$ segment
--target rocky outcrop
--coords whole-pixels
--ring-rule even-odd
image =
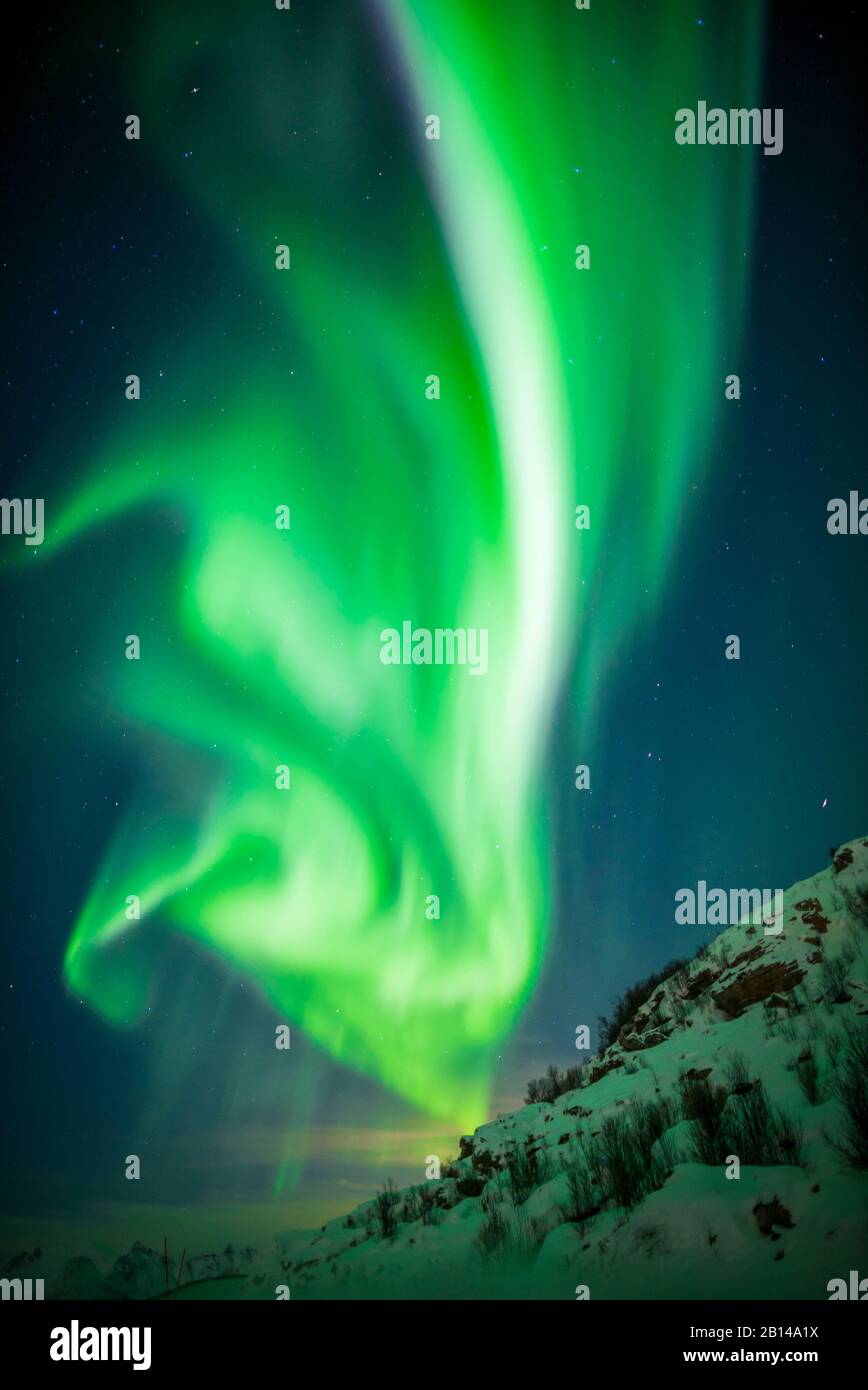
[[[829,919],[822,914],[820,901],[816,898],[808,898],[794,904],[796,910],[801,914],[803,922],[814,929],[818,934],[824,934],[828,931]]]
[[[702,995],[720,976],[722,971],[708,967],[692,976],[682,995],[684,1000],[692,1001]]]
[[[625,1052],[636,1052],[657,1046],[663,1043],[666,1039],[667,1034],[659,1031],[651,1030],[641,1035],[633,1032],[623,1032],[619,1037],[619,1043]]]
[[[775,961],[741,974],[713,996],[715,1005],[731,1019],[737,1017],[752,1005],[768,999],[773,995],[791,992],[805,976],[805,971],[794,962]]]
[[[774,1241],[780,1238],[779,1233],[774,1230],[774,1226],[779,1226],[783,1229],[792,1229],[795,1225],[790,1212],[785,1208],[775,1195],[770,1202],[758,1202],[753,1209],[753,1214],[758,1229],[763,1236],[768,1236]]]
[[[843,849],[839,850],[834,859],[834,870],[837,875],[853,863],[853,849],[849,846],[845,846]]]

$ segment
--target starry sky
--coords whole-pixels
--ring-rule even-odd
[[[7,1074],[0,1248],[33,1246],[62,1228],[72,1240],[218,1245],[316,1225],[394,1180],[421,1181],[428,1155],[454,1156],[461,1131],[519,1103],[528,1078],[578,1059],[572,1039],[636,979],[701,945],[701,929],[676,926],[673,894],[684,885],[783,887],[822,868],[831,846],[866,832],[866,541],[826,534],[826,501],[867,484],[860,440],[864,293],[855,6],[770,3],[567,6],[513,0],[508,26],[452,0],[220,6],[156,2],[140,9],[99,4],[39,7],[7,61],[9,211],[4,239],[4,496],[46,498],[46,544],[0,537],[0,804],[3,810],[2,1034]],[[700,100],[784,108],[784,153],[674,147],[673,110]],[[376,633],[403,620],[491,630],[491,671],[382,669]],[[423,140],[428,111],[442,114],[441,141]],[[142,115],[141,141],[123,139],[127,113]],[[124,660],[126,634],[141,634],[142,660]],[[728,373],[741,376],[741,401],[722,399]],[[141,895],[142,921],[124,918],[126,894]],[[274,1049],[274,1026],[290,1023],[291,1050]],[[124,1179],[128,1153],[142,1156],[142,1181]],[[141,401],[123,399],[130,372],[142,375]],[[591,505],[591,529],[574,529],[576,503]],[[441,400],[425,399],[427,373],[441,375]],[[741,661],[723,659],[729,633],[741,637]],[[591,246],[591,270],[575,270],[578,242]],[[285,762],[293,773],[285,798],[272,775]],[[275,245],[287,243],[292,269],[275,270]],[[288,533],[272,523],[279,503],[292,508]],[[590,791],[575,790],[576,765],[590,766]],[[442,920],[424,918],[430,893],[441,897]]]

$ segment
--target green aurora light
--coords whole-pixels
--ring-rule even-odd
[[[220,337],[232,301],[215,297],[183,344],[165,344],[166,380],[142,360],[143,402],[121,402],[93,461],[48,522],[46,553],[99,526],[109,541],[122,513],[183,516],[183,557],[139,662],[125,662],[120,631],[116,677],[105,698],[172,758],[175,791],[143,765],[141,798],[128,808],[71,936],[64,967],[70,988],[118,1026],[141,1017],[167,937],[185,933],[256,983],[277,1011],[331,1053],[433,1114],[473,1126],[484,1116],[494,1060],[534,987],[546,944],[551,875],[545,760],[553,710],[567,688],[585,751],[611,657],[658,603],[686,489],[700,474],[742,316],[756,151],[683,149],[673,142],[674,110],[702,98],[754,105],[761,48],[761,7],[731,17],[712,49],[686,3],[625,7],[383,0],[324,27],[309,55],[281,12],[232,4],[152,8],[141,44],[141,87],[127,108],[142,115],[141,158],[163,162],[243,287],[264,302],[287,346],[277,354],[251,333],[239,354]],[[488,628],[489,670],[381,665],[379,631],[408,619],[421,626]],[[377,213],[352,213],[362,185],[380,185]],[[378,141],[384,129],[397,152],[384,182]],[[375,85],[374,61],[394,72],[386,97]],[[275,270],[274,246],[291,246],[292,270]],[[441,140],[423,139],[427,114],[440,115]],[[441,375],[442,399],[425,399],[427,374]],[[274,789],[278,764],[292,767],[291,790]],[[126,895],[140,895],[142,920],[126,920]],[[275,529],[275,507],[291,507],[291,531]],[[441,920],[425,919],[426,895],[441,897]],[[577,504],[590,506],[591,529],[574,528]],[[577,244],[591,247],[590,270],[575,269]],[[189,73],[208,75],[190,102]]]

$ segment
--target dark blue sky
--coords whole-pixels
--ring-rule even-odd
[[[864,455],[864,308],[861,73],[856,65],[855,6],[772,5],[763,104],[786,109],[785,156],[758,159],[757,225],[745,337],[737,363],[744,399],[723,411],[703,484],[685,499],[683,526],[672,542],[668,584],[653,621],[634,635],[610,675],[588,796],[574,791],[573,768],[583,760],[568,705],[551,733],[550,774],[556,893],[551,952],[537,990],[504,1057],[494,1108],[519,1100],[525,1081],[552,1062],[572,1062],[575,1026],[594,1021],[633,980],[700,945],[700,929],[675,926],[674,893],[702,878],[724,886],[783,887],[822,868],[832,845],[868,832],[868,732],[866,728],[868,539],[827,535],[826,501],[868,484]],[[141,1125],[140,1103],[166,1038],[156,1018],[137,1034],[116,1034],[63,990],[60,968],[74,909],[85,895],[129,785],[134,765],[111,737],[64,716],[67,700],[99,702],[79,681],[77,620],[93,595],[70,588],[47,608],[47,589],[2,569],[3,639],[0,655],[0,800],[5,822],[1,856],[3,917],[0,1024],[7,1082],[2,1205],[6,1217],[48,1217],[130,1198],[109,1160]],[[90,218],[122,196],[114,167],[92,151],[87,121],[64,108],[69,94],[90,91],[94,105],[113,100],[124,79],[123,61],[108,75],[89,60],[86,39],[100,24],[110,39],[135,28],[114,6],[89,5],[85,25],[72,7],[37,17],[6,66],[13,135],[6,156],[15,197],[9,221],[7,367],[17,382],[6,411],[2,495],[38,495],[30,470],[33,433],[46,430],[100,380],[105,354],[98,328],[68,323],[84,276],[96,321],[110,314],[114,296],[125,295],[130,319],[151,291],[88,251]],[[350,1206],[381,1158],[350,1165],[348,1154],[372,1109],[393,1111],[395,1130],[408,1126],[407,1110],[299,1042],[305,1079],[296,1098],[244,1062],[240,1040],[257,1027],[258,1003],[217,966],[196,957],[179,961],[169,988],[196,998],[189,1019],[225,1058],[226,1085],[203,1084],[194,1064],[179,1067],[178,1092],[151,1121],[152,1149],[166,1158],[155,1202],[267,1201],[274,1181],[274,1136],[287,1121],[313,1135],[300,1196]],[[185,235],[180,211],[154,177],[137,195],[137,221],[155,243]],[[82,413],[70,423],[69,454],[86,449],[98,416]],[[167,534],[152,557],[155,576],[172,562],[173,540]],[[741,661],[723,660],[724,637],[741,637]],[[303,1223],[303,1200],[280,1216],[284,1226]],[[197,1131],[215,1163],[190,1158]],[[225,1132],[235,1123],[241,1135],[237,1160]],[[55,467],[65,467],[60,433]]]

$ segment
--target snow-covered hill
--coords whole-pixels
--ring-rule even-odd
[[[247,1294],[274,1297],[275,1285],[288,1282],[293,1297],[799,1298],[826,1299],[826,1283],[855,1267],[868,1277],[868,1171],[852,1164],[868,1158],[868,916],[857,895],[868,888],[868,839],[840,847],[830,867],[786,891],[781,933],[768,935],[763,920],[728,927],[691,964],[660,985],[607,1052],[587,1065],[584,1084],[549,1103],[532,1104],[483,1125],[460,1142],[460,1157],[436,1180],[370,1201],[328,1225],[305,1245],[258,1257],[247,1278]]]
[[[229,1277],[234,1298],[345,1298],[636,1298],[827,1299],[827,1284],[855,1269],[868,1277],[868,839],[840,847],[830,867],[786,891],[780,921],[731,925],[694,959],[656,987],[610,1047],[584,1067],[580,1087],[493,1120],[460,1140],[460,1155],[436,1178],[396,1192],[391,1186],[313,1235],[275,1241],[272,1249],[193,1258],[180,1271],[172,1261],[168,1281],[195,1296],[224,1296]],[[102,1275],[90,1259],[57,1262],[46,1281],[46,1297],[154,1297],[167,1288],[163,1256],[138,1244]],[[8,1263],[3,1274],[46,1273],[46,1254]]]

